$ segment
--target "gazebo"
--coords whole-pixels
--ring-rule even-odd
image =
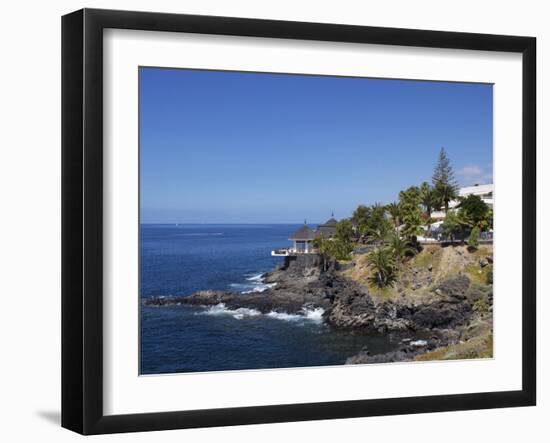
[[[333,216],[323,224],[318,225],[316,229],[311,229],[306,222],[295,232],[288,239],[293,242],[293,246],[289,248],[282,248],[276,249],[271,252],[271,256],[294,256],[300,254],[314,254],[318,252],[315,246],[315,239],[321,238],[328,239],[332,239],[336,234],[336,227],[338,222]]]
[[[307,224],[305,224],[289,237],[289,240],[293,241],[294,245],[293,249],[295,253],[309,253],[314,252],[314,241],[316,237],[316,232],[311,229]]]

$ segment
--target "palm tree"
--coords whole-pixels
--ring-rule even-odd
[[[367,259],[368,264],[373,273],[368,279],[372,285],[380,287],[393,286],[397,279],[395,262],[392,256],[391,251],[387,248],[378,248],[368,254]]]
[[[428,231],[428,236],[430,235],[431,229],[431,214],[434,209],[439,209],[438,201],[435,191],[427,182],[423,182],[420,188],[421,196],[421,203],[424,208],[427,217]]]
[[[394,227],[397,229],[400,224],[401,210],[400,205],[396,202],[392,202],[386,206],[386,208],[392,219],[394,224]]]
[[[391,226],[387,223],[381,223],[377,228],[373,229],[367,229],[367,233],[369,237],[369,242],[379,245],[385,243],[388,239],[390,234]]]
[[[407,209],[403,216],[404,227],[400,232],[403,236],[415,242],[415,238],[423,233],[422,227],[423,223],[422,216],[420,209],[416,207],[407,207]]]
[[[317,248],[318,252],[321,257],[323,265],[323,271],[326,272],[328,267],[328,262],[333,253],[332,242],[330,239],[326,239],[323,235],[315,239],[315,247]]]
[[[441,226],[442,234],[446,237],[453,241],[455,240],[455,234],[462,232],[462,223],[456,211],[452,210],[446,215],[445,220]]]
[[[436,186],[434,190],[436,199],[436,201],[444,206],[445,212],[447,214],[449,209],[449,205],[450,201],[455,200],[458,196],[457,189],[455,185],[447,183],[441,183]]]
[[[413,248],[407,240],[401,238],[399,234],[396,231],[390,238],[389,242],[389,246],[397,263],[398,267],[402,262],[406,255],[410,254],[414,254],[417,252],[415,248]]]
[[[421,204],[426,212],[426,216],[430,219],[432,215],[432,210],[437,209],[437,201],[434,188],[429,185],[428,182],[424,182],[420,187]]]

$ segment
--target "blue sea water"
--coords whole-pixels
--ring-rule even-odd
[[[140,373],[148,374],[318,366],[344,364],[346,358],[356,354],[366,345],[372,353],[385,352],[394,346],[386,336],[335,331],[322,323],[321,311],[310,311],[306,317],[276,314],[263,315],[251,310],[228,311],[221,306],[207,308],[184,306],[151,307],[140,305]],[[196,291],[206,289],[228,290],[234,292],[260,291],[265,287],[260,278],[261,274],[271,270],[283,259],[270,256],[271,249],[288,245],[288,237],[300,225],[149,225],[145,224],[140,226],[140,298],[162,295],[188,295]]]

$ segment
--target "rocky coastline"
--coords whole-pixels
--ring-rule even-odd
[[[466,273],[459,272],[435,282],[429,265],[410,272],[416,280],[407,285],[407,289],[397,288],[398,297],[381,297],[360,281],[350,277],[350,268],[356,268],[360,255],[354,262],[344,264],[333,261],[324,267],[319,255],[305,255],[286,259],[284,263],[273,271],[263,275],[264,282],[271,284],[265,291],[244,294],[212,290],[200,291],[187,296],[163,296],[151,297],[143,302],[147,306],[185,305],[207,307],[222,304],[228,309],[253,309],[264,314],[273,312],[303,315],[305,309],[323,309],[323,321],[330,327],[343,330],[393,334],[398,345],[396,349],[385,354],[371,355],[367,348],[347,359],[346,364],[377,363],[414,360],[426,354],[464,343],[471,334],[472,326],[481,322],[485,325],[492,324],[492,290],[480,290]],[[480,302],[484,302],[484,312],[480,314]],[[420,277],[426,272],[426,278]]]

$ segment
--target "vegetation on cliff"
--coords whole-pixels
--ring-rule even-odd
[[[492,308],[493,300],[492,273],[492,245],[483,245],[474,250],[465,245],[445,246],[431,245],[425,247],[418,253],[401,264],[398,278],[391,285],[373,287],[371,282],[378,277],[372,266],[369,253],[355,253],[353,263],[341,272],[343,277],[369,287],[369,297],[377,307],[389,304],[395,307],[395,319],[406,318],[410,309],[421,307],[423,316],[428,315],[424,321],[419,311],[411,316],[416,328],[424,326],[433,333],[441,333],[446,338],[429,349],[417,349],[411,354],[397,354],[392,357],[398,360],[407,359],[425,360],[438,359],[482,358],[492,357]],[[373,361],[371,356],[361,356],[352,361],[358,363],[381,361],[379,357]]]
[[[411,186],[399,193],[398,201],[388,204],[358,205],[350,219],[341,220],[337,226],[337,233],[334,239],[319,239],[317,244],[326,270],[328,263],[338,261],[342,265],[338,275],[365,288],[366,293],[360,291],[344,292],[333,299],[328,319],[331,324],[338,327],[373,328],[382,331],[418,331],[424,329],[440,336],[426,348],[418,347],[411,351],[410,347],[391,356],[377,357],[376,361],[412,359],[484,358],[492,356],[492,245],[479,245],[481,232],[492,229],[493,212],[479,196],[458,197],[458,188],[449,159],[443,147],[435,165],[431,184],[424,182],[419,186]],[[430,236],[433,212],[444,209],[446,215],[438,233],[452,244],[445,246],[438,244],[420,246],[417,238],[421,235]],[[365,354],[354,358],[352,362],[371,362],[373,357]],[[452,210],[449,203],[458,199],[458,204]],[[454,243],[456,238],[463,239],[462,243]]]
[[[419,186],[411,186],[399,193],[399,200],[386,205],[378,203],[369,206],[359,205],[355,210],[351,218],[342,220],[337,224],[337,233],[334,239],[317,239],[317,247],[326,264],[330,259],[343,260],[350,260],[352,250],[362,246],[370,248],[370,253],[364,258],[371,271],[367,281],[372,288],[379,290],[396,285],[400,279],[405,263],[411,260],[420,249],[417,238],[421,235],[431,235],[432,212],[445,208],[446,216],[441,228],[441,233],[444,238],[454,241],[457,236],[464,239],[464,234],[468,234],[468,244],[472,251],[477,249],[481,232],[492,228],[492,211],[479,196],[472,195],[462,198],[458,196],[458,190],[452,167],[444,149],[442,148],[432,176],[432,185],[425,181]],[[449,209],[449,202],[457,199],[459,203],[455,209]]]

